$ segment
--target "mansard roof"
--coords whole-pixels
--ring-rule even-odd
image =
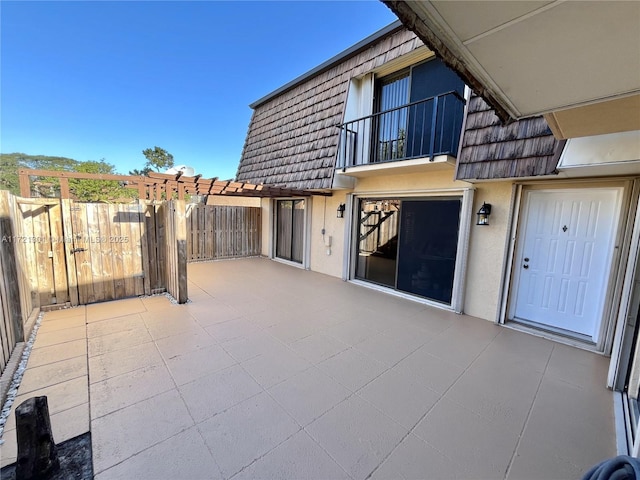
[[[456,179],[463,180],[512,178],[555,174],[563,142],[555,139],[546,121],[542,116],[532,117],[513,122],[504,126],[493,110],[481,97],[473,94],[469,102],[461,149],[457,162]]]
[[[425,46],[415,34],[396,22],[253,103],[253,112],[236,177],[237,181],[298,190],[326,190],[331,188],[336,164],[340,125],[343,121],[347,95],[351,79],[367,74],[402,56]],[[543,117],[531,117],[504,126],[493,109],[479,96],[473,94],[470,100],[455,177],[462,180],[511,178],[554,174],[563,143],[555,139]]]
[[[238,181],[297,189],[327,189],[331,187],[337,155],[339,125],[343,122],[347,93],[351,79],[370,72],[391,61],[424,46],[416,36],[396,22],[290,83],[252,104],[254,110],[242,154],[237,174]]]

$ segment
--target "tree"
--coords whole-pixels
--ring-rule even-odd
[[[125,187],[118,181],[114,181],[82,179],[69,179],[69,188],[75,198],[80,201],[91,202],[113,202],[130,200],[137,197],[137,191]],[[115,174],[115,167],[107,163],[103,159],[99,161],[93,161],[79,162],[75,171],[77,172],[99,174]]]
[[[107,163],[103,160],[82,162],[70,158],[39,155],[29,155],[22,153],[13,153],[9,154],[0,154],[0,189],[8,190],[15,195],[20,195],[18,172],[19,168],[90,173],[116,174],[115,167]],[[119,181],[88,180],[82,179],[69,179],[69,187],[73,197],[80,201],[104,202],[127,201],[137,197],[137,191],[124,187]],[[60,193],[59,179],[54,177],[31,176],[31,184],[32,192],[41,197],[58,197]]]
[[[150,167],[146,166],[144,168],[140,169],[134,169],[129,171],[129,175],[138,176],[145,176],[150,172],[153,170]]]
[[[64,157],[60,157],[39,155],[29,155],[19,152],[7,154],[0,154],[0,189],[8,190],[15,195],[19,195],[20,191],[18,175],[18,170],[23,168],[28,169],[58,170],[69,171],[74,171],[79,162],[76,160]],[[53,196],[59,190],[58,185],[58,179],[39,177],[36,180],[35,190],[42,196]]]
[[[20,191],[19,185],[18,170],[23,167],[20,163],[17,154],[0,154],[0,189],[9,191],[15,195],[19,195]]]
[[[143,155],[147,158],[146,168],[153,169],[158,172],[165,170],[174,166],[174,160],[173,155],[169,153],[165,150],[157,146],[152,149],[148,148],[142,151]]]

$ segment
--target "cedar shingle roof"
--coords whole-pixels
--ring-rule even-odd
[[[422,46],[422,42],[412,32],[400,26],[392,25],[252,104],[253,112],[236,177],[238,181],[300,190],[329,189],[334,175],[339,136],[338,127],[343,121],[347,93],[350,81]],[[556,173],[557,160],[563,144],[554,138],[544,118],[534,117],[517,121],[505,126],[482,98],[474,94],[470,99],[460,155],[457,163],[456,178],[463,180],[528,177]]]
[[[423,46],[422,42],[411,32],[402,27],[397,28],[347,57],[342,57],[332,66],[328,65],[316,75],[302,77],[301,83],[289,86],[284,92],[274,96],[267,96],[265,101],[256,102],[237,173],[237,181],[264,184],[294,189],[326,189],[331,187],[335,167],[339,137],[338,126],[342,123],[348,88],[351,79],[369,72],[398,57]]]
[[[563,143],[555,139],[543,117],[531,117],[503,126],[495,113],[482,98],[474,94],[470,100],[461,150],[457,164],[456,178],[462,180],[510,178],[555,174],[558,158],[555,154],[560,152]]]

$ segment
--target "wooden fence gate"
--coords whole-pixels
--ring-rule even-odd
[[[70,199],[46,198],[23,198],[9,196],[7,201],[13,204],[14,244],[17,260],[26,272],[26,291],[34,308],[59,304],[82,305],[168,291],[181,303],[187,301],[186,261],[196,261],[255,256],[261,254],[261,209],[257,207],[213,206],[185,203],[179,200],[160,202],[143,201],[133,204],[82,203]]]
[[[187,301],[186,286],[186,261],[197,261],[254,256],[261,254],[261,209],[257,207],[213,206],[185,203],[179,200],[156,202],[143,201],[133,204],[83,203],[68,199],[24,198],[9,196],[7,202],[13,204],[14,244],[17,260],[26,272],[24,281],[33,308],[59,304],[82,305],[168,291],[181,303]]]
[[[137,296],[145,294],[145,269],[143,265],[143,244],[146,244],[145,231],[145,218],[142,204],[99,204],[77,203],[69,200],[69,205],[63,228],[65,237],[69,284],[70,290],[77,286],[78,304],[86,304]]]
[[[35,305],[42,306],[70,302],[62,227],[62,215],[60,202],[56,199],[24,199],[16,197],[16,218],[14,235],[12,239],[19,262],[29,273],[32,301]]]
[[[151,203],[129,204],[98,204],[74,202],[73,200],[16,198],[16,234],[13,239],[20,262],[30,267],[30,288],[35,306],[44,306],[65,303],[81,305],[148,294],[164,288],[164,269],[157,264],[164,262],[163,246],[164,220],[158,213],[163,206]],[[149,260],[155,262],[152,269]]]
[[[29,335],[40,308],[53,305],[81,305],[167,291],[181,304],[188,300],[187,286],[185,202],[181,200],[157,202],[144,201],[134,204],[96,204],[75,202],[68,199],[20,198],[0,189],[0,308],[2,315],[0,322],[0,373],[3,371],[16,345]]]

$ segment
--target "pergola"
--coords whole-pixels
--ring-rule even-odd
[[[20,193],[23,198],[31,198],[31,177],[46,177],[59,179],[61,198],[66,199],[70,198],[69,179],[85,179],[123,182],[126,188],[137,189],[139,200],[155,200],[170,199],[177,195],[178,200],[183,200],[186,194],[203,196],[212,195],[219,195],[253,197],[282,197],[318,195],[323,196],[331,196],[330,192],[291,189],[272,186],[259,185],[229,180],[220,180],[216,177],[205,180],[201,175],[191,176],[184,176],[182,172],[175,174],[150,173],[145,176],[138,176],[111,174],[98,174],[75,172],[32,169],[19,169],[19,175]]]

